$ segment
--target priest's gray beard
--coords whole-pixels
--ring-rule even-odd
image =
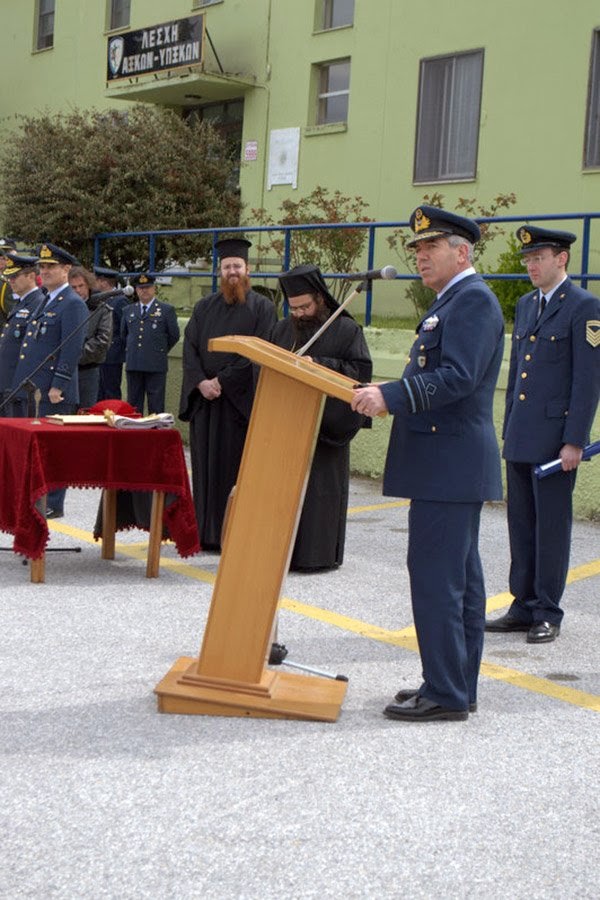
[[[220,281],[220,289],[224,297],[225,301],[228,305],[244,304],[246,301],[246,294],[251,288],[250,278],[244,274],[232,282],[228,279],[222,277]]]

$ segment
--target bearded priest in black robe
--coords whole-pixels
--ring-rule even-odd
[[[290,566],[291,570],[309,571],[337,568],[343,561],[348,500],[350,465],[350,442],[360,428],[371,422],[352,411],[347,403],[335,398],[327,398],[325,405]],[[307,342],[339,306],[329,292],[319,269],[312,265],[301,265],[280,276],[279,280],[288,303],[290,316],[276,323],[271,338],[273,343],[292,352],[296,351]],[[372,362],[362,329],[349,313],[344,310],[312,345],[306,355],[313,361],[362,383],[371,382]]]
[[[253,364],[239,354],[208,351],[208,341],[212,338],[229,335],[247,335],[268,339],[276,319],[275,306],[269,298],[251,290],[248,263],[248,249],[252,243],[242,238],[221,239],[216,245],[220,261],[220,290],[202,299],[196,304],[184,333],[183,360],[183,377],[179,419],[190,422],[190,447],[192,467],[192,486],[200,539],[203,549],[217,551],[221,550],[221,534],[228,497],[236,481],[253,401],[255,382]]]

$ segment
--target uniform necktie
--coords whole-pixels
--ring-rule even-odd
[[[547,303],[547,299],[543,293],[540,297],[539,301],[538,312],[537,318],[539,319],[544,311],[545,308]]]
[[[147,305],[142,305],[142,309],[141,314],[142,319],[146,318],[148,309]]]

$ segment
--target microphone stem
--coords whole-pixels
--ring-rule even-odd
[[[341,313],[354,297],[360,293],[366,282],[361,282],[349,295],[306,343],[294,354],[302,357],[312,345],[329,327],[332,323]]]

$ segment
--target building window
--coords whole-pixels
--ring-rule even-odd
[[[418,183],[473,179],[476,173],[483,67],[483,50],[456,55],[429,59],[421,61],[420,72],[414,174],[414,181]]]
[[[600,167],[600,29],[593,32],[593,39],[590,69],[590,74],[586,123],[584,162],[584,168],[595,168]]]
[[[323,0],[323,8],[322,29],[326,30],[345,26],[353,24],[355,0]]]
[[[108,30],[113,30],[130,26],[130,14],[131,0],[109,0],[109,7]]]
[[[318,126],[333,123],[347,122],[348,115],[350,72],[350,59],[332,62],[318,66],[317,122]]]
[[[36,29],[36,41],[35,46],[37,50],[53,48],[54,28],[55,0],[38,0],[37,4]]]

